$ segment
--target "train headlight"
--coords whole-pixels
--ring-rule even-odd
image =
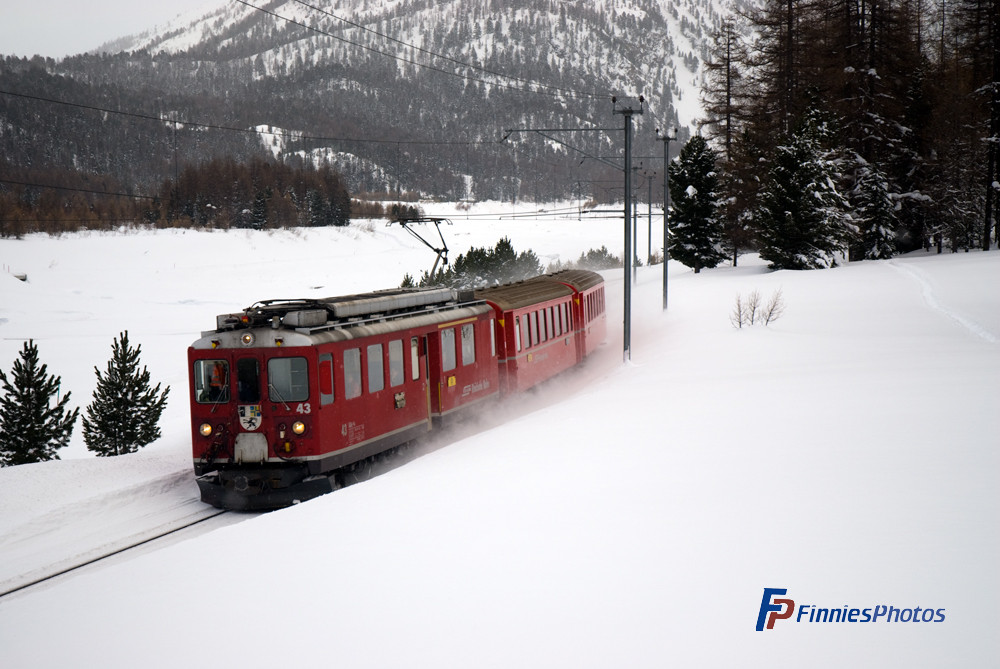
[[[208,423],[204,423],[199,426],[199,431],[202,436],[207,437],[211,436],[213,429],[212,425]]]
[[[253,334],[249,332],[242,335],[241,341],[244,346],[250,346],[255,343],[255,338]]]
[[[296,421],[292,426],[292,430],[294,434],[298,435],[302,435],[306,430],[306,426],[304,422],[300,421]]]

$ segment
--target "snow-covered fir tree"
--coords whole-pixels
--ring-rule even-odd
[[[433,286],[448,286],[461,289],[489,286],[527,279],[542,273],[543,268],[536,254],[530,250],[517,253],[508,238],[504,237],[499,240],[494,248],[472,247],[464,254],[460,254],[450,267],[439,268],[432,277],[429,272],[424,271],[419,283],[420,287]]]
[[[857,231],[851,219],[849,202],[836,186],[840,176],[836,152],[824,148],[833,135],[828,123],[818,112],[809,112],[785,144],[775,147],[771,164],[755,215],[761,257],[769,262],[772,269],[814,269],[834,266],[838,254],[845,252],[849,241]]]
[[[857,186],[857,204],[855,216],[860,232],[860,245],[855,253],[852,249],[852,259],[885,259],[893,257],[896,253],[895,240],[895,230],[897,223],[894,204],[890,196],[888,182],[884,174],[874,165],[866,165],[861,172]]]
[[[722,249],[723,226],[718,190],[719,179],[716,170],[716,153],[708,145],[703,137],[695,135],[686,143],[677,159],[671,163],[669,169],[671,205],[668,248],[670,257],[693,269],[697,274],[703,268],[714,268],[728,256]]]
[[[158,422],[166,404],[169,386],[161,392],[159,383],[154,388],[150,388],[150,374],[144,365],[139,371],[141,346],[131,347],[126,330],[112,344],[112,356],[103,375],[96,366],[94,370],[98,380],[92,402],[87,408],[83,423],[83,436],[88,449],[100,456],[113,456],[134,452],[161,436]]]
[[[56,451],[68,444],[79,409],[68,410],[67,406],[71,395],[69,391],[59,399],[61,378],[47,373],[47,365],[39,365],[38,347],[30,340],[25,343],[9,377],[0,369],[0,387],[4,393],[0,401],[0,466],[11,466],[55,459],[60,459]]]

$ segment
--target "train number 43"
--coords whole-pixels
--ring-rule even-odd
[[[296,413],[301,414],[311,414],[311,403],[299,403],[296,408]]]

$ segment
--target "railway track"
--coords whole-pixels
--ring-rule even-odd
[[[98,555],[90,556],[65,566],[61,565],[48,572],[39,575],[0,591],[0,599],[59,578],[73,572],[154,543],[183,532],[231,512],[223,510],[211,509],[204,514],[183,524],[160,531],[151,536],[145,536],[140,539],[119,545]]]

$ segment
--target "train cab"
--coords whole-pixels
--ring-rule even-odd
[[[492,309],[469,294],[461,296],[448,289],[430,291],[393,291],[315,301],[275,301],[258,304],[242,313],[219,316],[216,330],[206,333],[188,349],[194,468],[204,501],[227,508],[268,508],[285,505],[331,491],[337,483],[328,474],[411,440],[432,428],[432,422],[499,395]]]

